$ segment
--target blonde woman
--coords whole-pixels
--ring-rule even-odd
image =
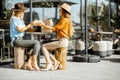
[[[33,52],[28,60],[28,62],[26,63],[24,68],[26,69],[33,70],[40,70],[37,64],[37,56],[40,49],[40,46],[39,41],[35,40],[25,40],[23,39],[24,33],[24,32],[30,28],[34,25],[35,27],[36,23],[37,22],[32,22],[26,26],[25,25],[23,20],[24,14],[24,10],[26,10],[26,9],[23,4],[24,3],[19,3],[15,4],[13,11],[14,14],[12,16],[10,20],[10,36],[12,41],[11,42],[12,46],[15,47],[31,48],[33,48]]]
[[[68,47],[68,42],[70,37],[73,33],[73,31],[72,22],[70,17],[71,15],[70,11],[71,9],[70,5],[69,5],[65,3],[63,3],[59,8],[59,13],[61,18],[59,23],[56,25],[52,27],[50,26],[45,25],[44,23],[40,23],[39,26],[41,26],[45,28],[54,31],[52,32],[57,32],[57,35],[58,41],[50,42],[42,45],[42,50],[46,60],[46,68],[42,70],[44,70],[57,69],[60,63],[60,62],[56,60],[56,59],[49,51],[49,50],[53,50],[57,48],[64,47]],[[53,65],[52,63],[53,60]]]

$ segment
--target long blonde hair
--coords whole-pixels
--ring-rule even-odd
[[[24,17],[24,11],[14,11],[14,16],[18,17],[19,13],[20,15],[20,17],[19,17],[22,21]]]
[[[71,16],[67,11],[62,8],[61,7],[62,11],[62,17],[67,18],[68,18],[68,19],[70,22],[70,26],[72,26],[72,23]]]
[[[20,13],[24,11],[13,11],[10,19],[11,22],[11,18],[14,16],[18,17],[19,14],[21,14],[19,18],[20,18],[22,21],[24,17],[24,13],[22,14]]]
[[[70,14],[65,10],[62,8],[62,16],[61,17],[67,18],[69,21],[69,29],[68,33],[69,31],[69,36],[72,36],[73,35],[75,31],[73,27],[73,24],[71,18],[71,14]]]

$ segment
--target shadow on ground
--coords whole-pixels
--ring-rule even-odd
[[[103,60],[113,62],[120,63],[120,58],[103,58],[100,60]]]
[[[1,65],[0,63],[0,68],[9,68],[14,69],[14,67],[13,63],[2,63]]]

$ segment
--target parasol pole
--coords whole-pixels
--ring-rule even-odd
[[[30,5],[29,3],[30,11],[30,22],[32,22],[32,0],[29,0]],[[34,38],[33,34],[31,34],[31,38],[33,41]],[[32,28],[33,28],[33,27],[32,26]]]
[[[83,31],[83,26],[82,25],[83,21],[82,23],[83,17],[82,12],[83,14],[82,7],[83,9],[82,4],[82,0],[80,0],[80,21],[81,33]],[[83,39],[83,35],[81,34],[81,39]]]
[[[85,50],[86,56],[88,53],[88,32],[87,19],[87,0],[85,0]]]
[[[32,0],[29,0],[30,6],[29,4],[30,10],[30,22],[32,22]]]

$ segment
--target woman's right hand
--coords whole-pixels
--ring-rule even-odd
[[[45,24],[41,21],[33,21],[32,24],[34,26],[44,26]]]
[[[35,21],[33,21],[31,22],[32,26],[38,26],[39,22]]]

